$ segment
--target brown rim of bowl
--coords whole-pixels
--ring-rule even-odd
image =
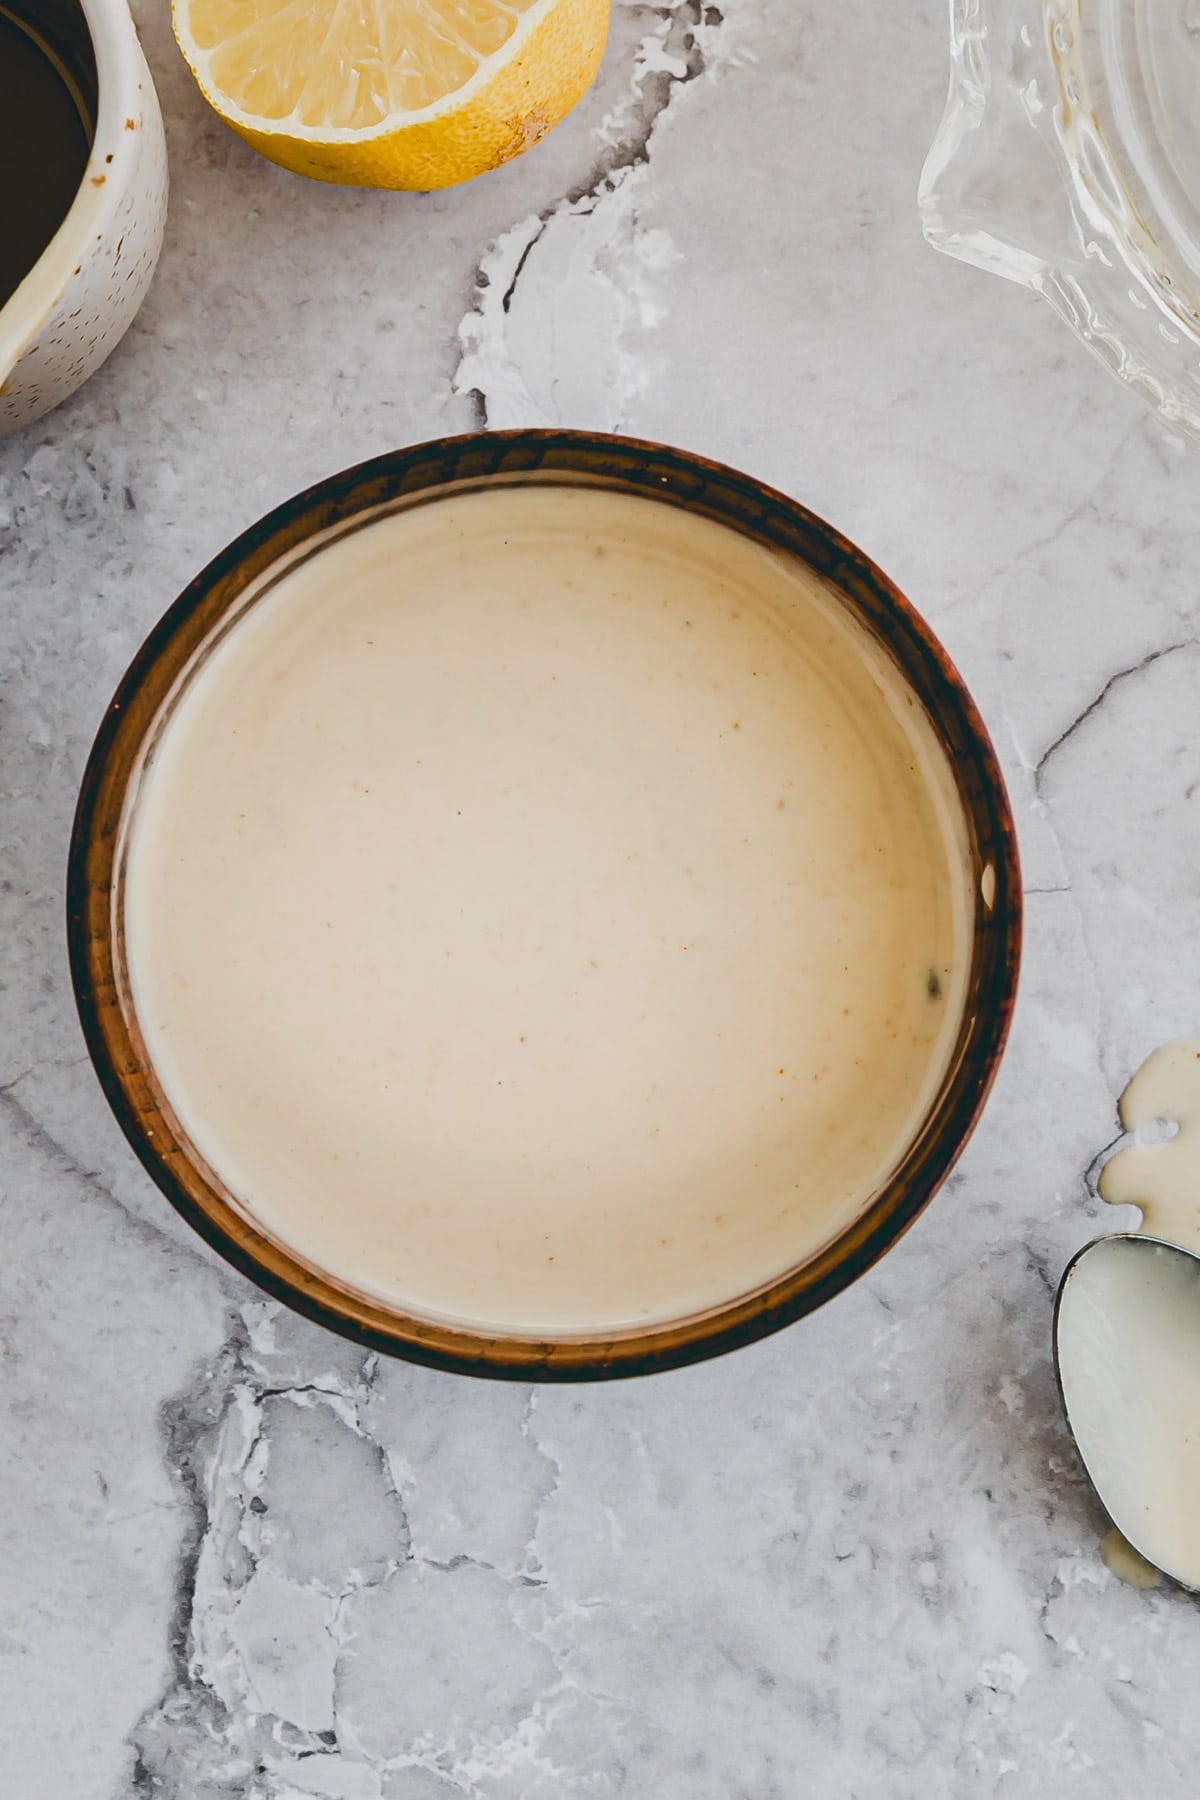
[[[68,939],[74,991],[87,1046],[109,1104],[142,1165],[182,1216],[227,1261],[274,1298],[365,1347],[447,1370],[528,1380],[605,1378],[663,1370],[712,1356],[767,1335],[817,1308],[866,1271],[911,1225],[943,1182],[972,1132],[1000,1063],[1014,1004],[1021,937],[1021,888],[1015,828],[998,761],[978,712],[953,664],[922,619],[872,561],[829,525],[786,496],[717,463],[653,443],[566,431],[523,430],[438,440],[384,456],[334,475],[281,505],[231,543],[186,588],[140,646],[103,718],[83,778],[71,840],[67,887]],[[935,1104],[907,1154],[855,1223],[817,1255],[764,1286],[696,1316],[595,1337],[537,1338],[477,1332],[445,1322],[408,1317],[334,1279],[266,1234],[244,1213],[189,1143],[159,1086],[124,987],[120,895],[122,828],[127,791],[174,683],[250,584],[324,532],[367,511],[483,483],[519,484],[534,479],[603,486],[676,504],[798,557],[825,577],[893,659],[920,700],[952,765],[967,825],[976,907],[970,975],[958,1039]]]

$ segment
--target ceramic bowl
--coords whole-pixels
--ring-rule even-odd
[[[154,86],[125,0],[6,0],[6,9],[34,31],[68,75],[93,126],[91,153],[71,210],[33,268],[0,311],[0,438],[30,423],[63,401],[106,360],[127,331],[145,296],[157,264],[165,225],[168,183],[164,130]]]
[[[715,463],[659,446],[565,432],[526,431],[459,438],[398,452],[333,477],[283,505],[237,539],[182,594],[143,644],[105,715],[83,779],[71,848],[68,891],[70,953],[76,998],[90,1054],[113,1111],[142,1163],[176,1209],[220,1254],[279,1301],[372,1349],[455,1370],[526,1379],[610,1377],[668,1368],[733,1348],[786,1325],[844,1289],[898,1239],[936,1192],[971,1133],[1000,1061],[1014,999],[1020,942],[1020,883],[1013,821],[995,754],[964,684],[926,625],[870,560],[828,525],[782,495]],[[331,1277],[274,1238],[243,1209],[188,1139],[163,1092],[132,1005],[123,938],[122,882],[128,818],[145,754],[184,678],[250,590],[312,545],[317,535],[390,505],[498,484],[517,485],[537,479],[651,496],[726,525],[816,570],[898,667],[945,751],[959,792],[976,903],[967,992],[954,1050],[934,1100],[894,1174],[880,1186],[857,1219],[816,1255],[751,1293],[737,1294],[699,1316],[592,1336],[499,1335],[406,1314]]]

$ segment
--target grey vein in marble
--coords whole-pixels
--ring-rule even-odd
[[[638,220],[639,188],[649,166],[654,133],[690,83],[715,72],[729,56],[730,28],[721,10],[700,0],[668,0],[657,7],[632,6],[617,13],[617,33],[650,26],[636,43],[628,86],[593,130],[599,148],[593,167],[556,202],[512,227],[491,246],[476,275],[476,305],[459,326],[462,355],[453,386],[476,403],[479,426],[499,429],[514,425],[590,424],[597,429],[619,429],[640,384],[640,372],[621,347],[626,320],[636,313],[654,313],[653,277],[675,254],[667,234],[642,232]],[[543,355],[547,333],[552,347],[549,359]]]

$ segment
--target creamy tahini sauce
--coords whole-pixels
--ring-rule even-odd
[[[817,579],[735,533],[658,503],[578,489],[521,487],[428,504],[354,530],[290,573],[234,627],[186,690],[163,732],[136,805],[128,856],[125,924],[135,1006],[168,1096],[200,1151],[267,1230],[340,1278],[416,1312],[515,1329],[593,1330],[693,1313],[760,1284],[813,1253],[859,1212],[910,1142],[944,1071],[961,1014],[971,920],[962,819],[946,762],[909,691]]]
[[[1166,1044],[1151,1055],[1130,1081],[1119,1102],[1120,1121],[1128,1133],[1160,1121],[1177,1125],[1176,1134],[1165,1142],[1128,1145],[1110,1160],[1102,1172],[1098,1188],[1102,1198],[1111,1204],[1132,1204],[1142,1209],[1142,1226],[1148,1232],[1194,1250],[1200,1249],[1200,1043],[1182,1041]]]
[[[1126,1584],[1145,1591],[1158,1587],[1162,1580],[1161,1572],[1144,1558],[1124,1537],[1115,1526],[1105,1533],[1100,1546],[1102,1559],[1110,1571]]]

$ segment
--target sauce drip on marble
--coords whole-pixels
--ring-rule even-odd
[[[1167,1044],[1152,1053],[1127,1085],[1119,1104],[1120,1123],[1131,1134],[1163,1120],[1178,1127],[1174,1135],[1162,1143],[1132,1143],[1113,1157],[1103,1170],[1098,1187],[1102,1199],[1113,1205],[1130,1204],[1142,1209],[1141,1229],[1191,1250],[1200,1250],[1200,1042],[1182,1041]]]

